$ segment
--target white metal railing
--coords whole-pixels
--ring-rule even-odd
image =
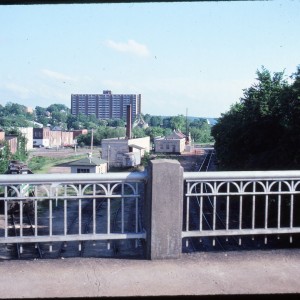
[[[0,244],[21,243],[50,243],[54,242],[110,240],[121,239],[146,239],[146,233],[141,224],[140,212],[142,204],[140,200],[144,200],[144,190],[148,176],[146,172],[130,172],[126,173],[92,174],[56,174],[0,175]],[[183,177],[184,192],[183,207],[183,230],[181,234],[181,238],[198,237],[241,236],[270,235],[293,234],[300,233],[300,171],[257,171],[252,172],[184,172]],[[27,208],[31,219],[33,232],[28,235]],[[163,193],[164,182],[156,182]],[[118,226],[114,228],[114,221],[117,214]],[[12,211],[15,219],[15,225],[11,223]],[[167,222],[180,222],[177,220],[167,220]],[[156,210],[150,213],[155,214]]]
[[[300,233],[300,171],[252,171],[250,172],[207,172],[203,173],[195,172],[184,172],[185,188],[184,211],[184,229],[182,233],[182,238],[191,237],[205,237],[257,235],[270,235],[291,234]]]
[[[21,243],[58,242],[96,240],[131,239],[145,239],[145,233],[139,224],[140,199],[147,173],[139,172],[127,173],[91,174],[48,174],[12,175],[0,175],[0,207],[3,207],[2,222],[0,221],[0,243]],[[26,212],[27,210],[32,223],[33,234],[24,234],[28,226]],[[113,220],[118,209],[118,229],[113,229]],[[14,212],[15,220],[14,226],[10,223],[11,212]],[[129,205],[131,212],[129,218],[125,213],[125,209]],[[14,234],[10,233],[13,226],[17,229]],[[88,225],[89,231],[84,230]]]

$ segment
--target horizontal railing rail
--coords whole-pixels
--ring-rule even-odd
[[[138,181],[145,181],[147,178],[147,172],[121,172],[119,173],[94,174],[90,173],[66,174],[35,174],[13,175],[0,175],[0,185],[10,184],[35,183],[55,182],[76,183],[102,182],[119,181],[133,182]]]

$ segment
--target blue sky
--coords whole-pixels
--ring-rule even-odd
[[[239,101],[244,89],[249,87],[255,82],[256,72],[263,65],[272,72],[285,70],[287,76],[292,74],[300,63],[300,38],[299,34],[300,22],[300,1],[263,1],[144,3],[61,5],[0,6],[0,102],[3,106],[9,101],[33,107],[38,106],[46,107],[54,103],[61,103],[70,107],[71,93],[100,93],[108,88],[114,93],[130,93],[142,95],[142,112],[154,115],[171,115],[186,114],[186,108],[190,116],[201,117],[217,117],[229,110],[231,105]]]

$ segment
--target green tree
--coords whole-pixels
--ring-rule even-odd
[[[146,136],[145,130],[139,127],[136,127],[132,129],[132,136],[135,138],[141,138]]]
[[[122,127],[112,128],[114,127],[107,127],[106,130],[107,138],[118,138],[125,137],[126,133],[126,129]]]
[[[23,134],[22,134],[18,128],[14,127],[7,130],[6,133],[8,135],[13,135],[17,136],[17,151],[12,156],[11,154],[11,158],[16,160],[25,161],[27,160],[28,154],[26,148],[27,140]]]
[[[123,119],[110,119],[112,120],[108,120],[108,126],[115,127],[124,127],[125,125],[125,123]]]
[[[164,128],[171,128],[171,117],[165,117],[164,119],[163,117],[162,123]]]
[[[62,104],[52,104],[46,108],[46,111],[49,111],[51,113],[56,112],[60,112],[69,113],[70,111],[70,110],[66,105]]]
[[[46,114],[46,108],[40,107],[41,106],[36,106],[35,109],[35,113],[37,117],[41,116]]]
[[[53,110],[51,114],[50,124],[54,126],[59,126],[65,129],[67,120],[67,115],[65,111],[63,111]]]
[[[26,114],[26,107],[23,105],[22,105],[15,103],[9,102],[5,105],[4,109],[6,117],[7,116],[11,115],[14,116],[25,116]]]
[[[165,136],[168,136],[172,134],[172,132],[171,128],[164,128],[163,133],[164,131],[163,135]]]
[[[46,127],[49,122],[49,118],[47,118],[46,113],[46,108],[43,108],[39,106],[36,106],[35,109],[35,118],[36,122],[43,124]]]
[[[162,117],[160,116],[151,116],[149,119],[149,125],[153,127],[157,127],[161,126],[162,122]]]
[[[179,130],[183,132],[185,132],[186,126],[186,119],[183,115],[179,115],[170,118],[170,126],[172,130]]]
[[[25,137],[20,133],[18,135],[18,144],[17,151],[12,157],[13,159],[18,160],[25,162],[27,160],[28,154],[26,150],[26,145],[27,141]]]
[[[208,124],[206,119],[202,118],[197,118],[199,119],[194,119],[193,121],[189,123],[189,127],[192,127],[200,129],[204,124]]]
[[[216,125],[212,128],[212,134],[215,139],[215,146],[221,169],[242,170],[259,169],[263,170],[274,169],[292,169],[300,167],[300,161],[297,155],[298,151],[293,147],[300,144],[296,134],[300,128],[295,121],[300,117],[299,92],[294,88],[296,81],[291,86],[284,78],[284,72],[279,72],[272,74],[262,66],[262,71],[257,71],[257,82],[249,88],[244,90],[244,95],[240,102],[232,106],[228,113],[223,114]]]
[[[152,142],[153,142],[154,138],[156,137],[163,136],[165,132],[163,128],[159,127],[149,127],[147,128],[146,128],[145,132],[148,137],[149,135]]]
[[[7,171],[9,162],[12,156],[7,142],[3,142],[5,143],[2,143],[0,153],[0,174],[4,174]]]
[[[150,122],[151,116],[152,115],[148,114],[143,115],[142,113],[142,116],[145,122],[149,124]]]
[[[78,121],[76,116],[69,114],[67,117],[66,123],[67,125],[67,129],[70,130],[75,130],[80,129],[80,122]]]
[[[201,143],[211,143],[215,141],[211,135],[211,127],[208,123],[206,119],[200,118],[192,121],[189,125],[190,129],[189,130],[191,134],[191,137],[194,142]]]

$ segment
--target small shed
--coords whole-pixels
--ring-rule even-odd
[[[90,154],[88,157],[80,159],[76,161],[69,163],[69,165],[71,168],[71,173],[96,173],[100,174],[107,173],[107,161],[98,157],[92,157]]]

